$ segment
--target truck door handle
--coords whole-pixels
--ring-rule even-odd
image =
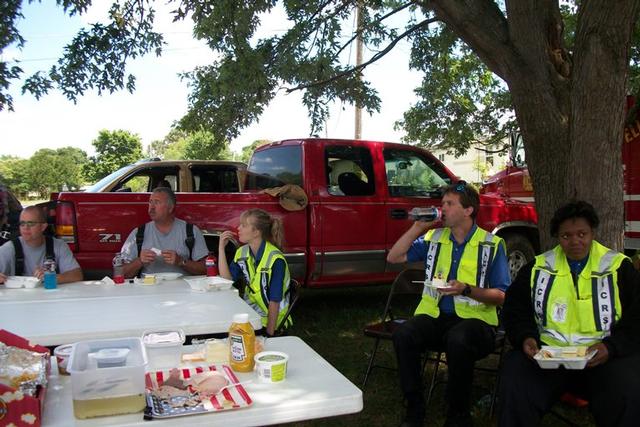
[[[408,214],[407,210],[403,209],[391,209],[390,211],[390,215],[392,219],[406,219],[408,218]]]

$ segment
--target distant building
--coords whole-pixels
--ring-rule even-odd
[[[476,147],[468,150],[466,154],[457,158],[451,154],[447,154],[445,150],[440,150],[436,149],[430,151],[442,162],[456,175],[467,182],[479,183],[488,177],[496,173],[505,167],[508,159],[508,152],[490,153]]]

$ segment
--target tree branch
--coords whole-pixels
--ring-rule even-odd
[[[290,93],[299,90],[318,86],[322,86],[337,80],[348,75],[362,70],[368,66],[382,58],[394,48],[396,44],[409,35],[419,29],[431,23],[438,21],[438,19],[432,18],[421,22],[410,28],[395,39],[383,50],[378,52],[369,60],[357,66],[338,73],[330,78],[299,85],[292,88],[285,88],[286,93]]]
[[[515,56],[511,46],[507,20],[494,1],[490,0],[463,1],[439,0],[422,0],[418,2],[426,9],[434,11],[437,17],[448,25],[458,37],[468,44],[491,70],[506,81],[507,71]]]
[[[380,23],[386,19],[414,4],[410,2],[404,4],[397,8],[392,10],[388,14],[384,15],[376,20],[372,21],[371,24],[375,24]],[[358,36],[362,34],[363,30],[357,30],[351,38],[338,50],[334,56],[334,59],[338,57],[340,53],[354,41]]]

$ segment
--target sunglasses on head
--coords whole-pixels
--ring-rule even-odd
[[[463,193],[466,191],[467,187],[467,182],[463,180],[459,180],[455,185],[455,191]]]

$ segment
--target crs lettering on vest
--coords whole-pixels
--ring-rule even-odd
[[[544,324],[546,324],[546,306],[550,287],[553,281],[550,273],[543,270],[536,270],[537,277],[535,281],[535,286],[533,291],[534,311],[537,318]]]
[[[483,288],[486,280],[486,276],[488,269],[489,263],[491,256],[492,247],[486,244],[482,244],[481,246],[480,263],[481,261],[480,270],[480,275],[478,283],[478,287],[479,286]]]
[[[430,282],[433,278],[433,270],[435,266],[437,258],[436,256],[439,248],[440,244],[436,242],[430,242],[425,264],[425,280]]]
[[[251,280],[246,262],[247,261],[240,261],[239,259],[238,263],[237,263],[241,270],[244,276],[248,283]]]
[[[594,307],[596,308],[596,319],[598,319],[600,323],[598,330],[606,331],[610,330],[613,319],[613,306],[611,285],[610,281],[611,279],[611,275],[607,275],[596,279],[596,299]]]

